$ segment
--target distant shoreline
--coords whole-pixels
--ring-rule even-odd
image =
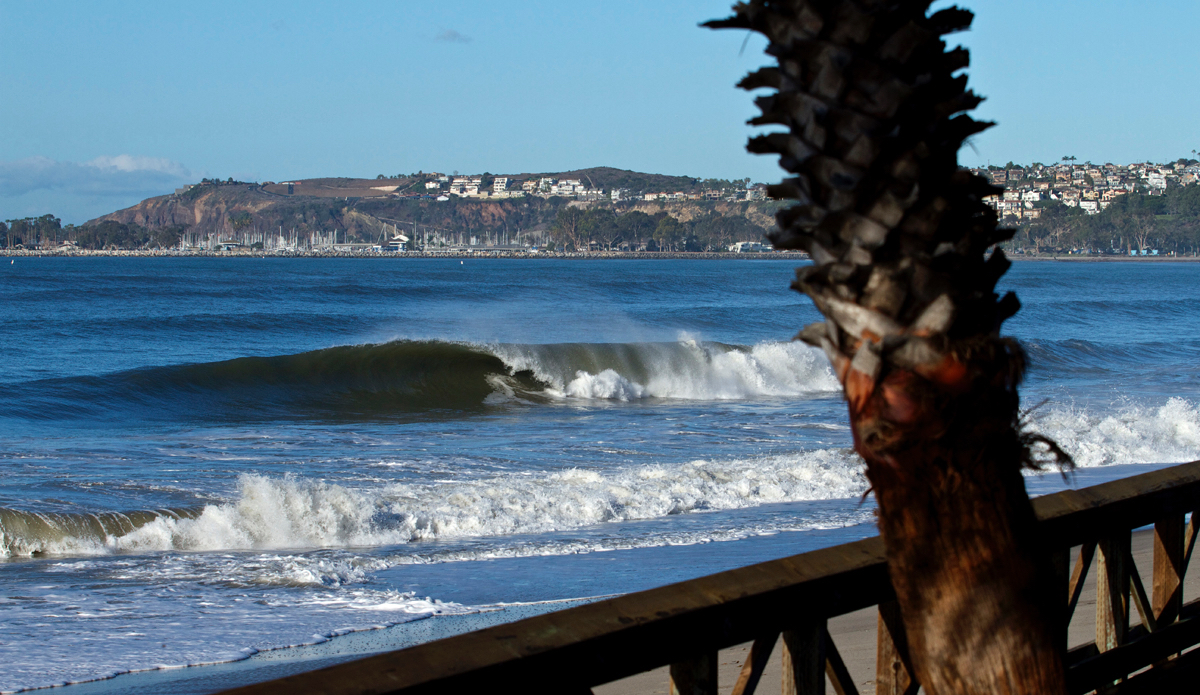
[[[470,250],[427,252],[392,252],[315,250],[311,251],[190,251],[168,250],[86,250],[56,251],[0,249],[0,257],[15,258],[59,257],[64,258],[111,257],[164,258],[336,258],[359,259],[517,259],[527,260],[554,259],[592,260],[810,260],[806,252],[783,251],[777,252],[611,252],[607,251],[583,253]],[[1200,262],[1200,256],[1159,256],[1018,254],[1007,256],[1011,261],[1054,262]]]
[[[752,260],[772,259],[783,260],[806,260],[810,257],[805,252],[749,252],[745,253],[723,252],[599,252],[579,253],[476,250],[425,252],[391,252],[315,250],[311,251],[189,251],[167,250],[77,250],[70,251],[0,250],[0,257],[54,257],[73,258],[96,257],[212,258],[287,258],[424,259],[563,259],[586,260],[625,259],[670,259],[693,260],[735,259]]]

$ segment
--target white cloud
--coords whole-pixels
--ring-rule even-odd
[[[65,222],[81,222],[134,204],[146,198],[166,194],[187,183],[194,183],[202,176],[169,159],[124,154],[98,157],[85,163],[60,161],[41,156],[11,161],[0,161],[0,219],[52,213],[61,216]]]
[[[123,155],[98,157],[85,164],[103,170],[117,170],[123,172],[133,172],[144,171],[157,172],[186,177],[191,175],[181,164],[164,158],[156,158],[123,154]]]
[[[0,161],[0,198],[18,196],[41,190],[59,191],[70,194],[113,196],[121,196],[134,194],[148,196],[168,193],[181,184],[190,182],[196,177],[182,164],[166,159],[123,154],[114,156],[104,156],[82,163],[59,161],[40,156],[6,162]]]

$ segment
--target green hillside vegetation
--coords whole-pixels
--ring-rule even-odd
[[[1065,251],[1083,249],[1101,253],[1112,251],[1127,253],[1131,250],[1158,249],[1161,253],[1174,252],[1180,255],[1200,255],[1200,185],[1168,188],[1162,195],[1128,194],[1115,198],[1107,208],[1093,215],[1055,201],[1041,203],[1041,217],[1020,227],[1010,246],[1038,251]]]
[[[645,173],[608,167],[595,167],[583,169],[555,172],[506,174],[486,172],[480,175],[485,186],[490,186],[495,177],[503,176],[509,179],[511,187],[519,188],[521,182],[545,178],[562,179],[578,179],[597,189],[624,189],[633,192],[696,192],[707,189],[736,188],[744,189],[749,179],[730,180],[720,179],[704,179],[686,176],[676,176]],[[376,180],[369,180],[371,185],[396,184],[402,189],[411,187],[415,183],[434,179],[437,174],[422,172],[390,176],[379,175]],[[318,181],[333,181],[330,179],[306,180],[306,183]],[[365,181],[346,179],[345,181]]]

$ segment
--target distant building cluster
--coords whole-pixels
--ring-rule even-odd
[[[543,177],[520,180],[508,177],[496,176],[485,182],[486,176],[449,176],[434,173],[424,185],[427,194],[437,194],[439,200],[447,200],[452,196],[475,198],[517,198],[526,196],[563,197],[587,201],[610,200],[614,202],[634,200],[655,201],[712,200],[739,201],[765,200],[767,187],[763,184],[756,184],[743,188],[707,189],[702,192],[662,191],[645,192],[622,188],[605,189],[591,186],[578,179],[558,179],[551,177]]]
[[[1200,183],[1200,165],[1180,162],[1172,164],[1139,163],[1124,165],[1064,162],[1049,166],[1038,164],[1027,167],[998,168],[994,167],[972,169],[975,173],[1006,189],[1002,195],[988,197],[985,201],[1003,217],[1022,219],[1038,219],[1041,214],[1041,201],[1057,201],[1093,215],[1106,208],[1116,197],[1139,190],[1150,195],[1161,195],[1169,185],[1184,186]]]
[[[641,200],[648,201],[723,200],[730,202],[762,200],[766,199],[766,184],[755,184],[743,190],[707,189],[699,193],[671,192],[650,192],[641,194]]]

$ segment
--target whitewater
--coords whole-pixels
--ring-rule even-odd
[[[775,261],[490,261],[283,259],[23,259],[5,270],[0,318],[5,357],[0,366],[0,566],[7,592],[0,599],[0,692],[100,679],[124,672],[230,661],[373,629],[417,636],[428,619],[511,612],[512,608],[633,590],[872,534],[873,501],[850,438],[838,384],[822,354],[788,338],[818,315],[804,298],[787,290],[792,263]],[[1034,494],[1200,458],[1200,343],[1200,304],[1199,270],[1192,264],[1026,264],[1018,264],[1005,281],[1025,305],[1009,327],[1029,351],[1031,369],[1022,394],[1030,427],[1051,437],[1074,456],[1080,472],[1065,483],[1056,473],[1028,478]]]

